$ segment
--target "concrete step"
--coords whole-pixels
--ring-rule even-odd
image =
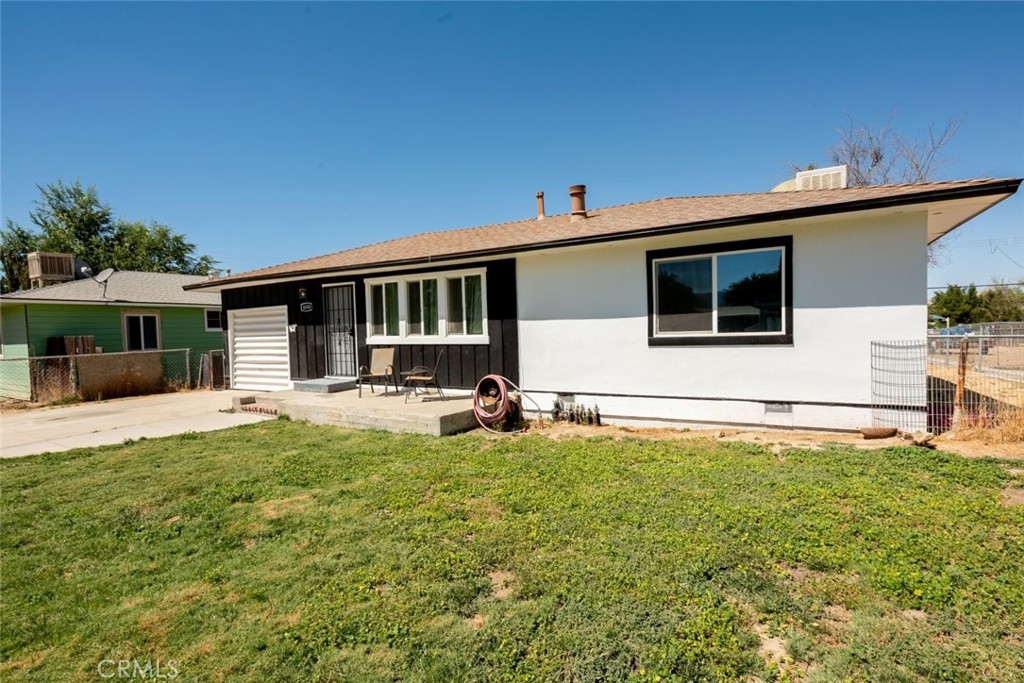
[[[316,379],[295,381],[292,387],[297,391],[317,393],[331,393],[343,391],[356,388],[357,384],[357,380],[353,378],[347,379],[323,378]]]

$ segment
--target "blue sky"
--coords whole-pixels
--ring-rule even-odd
[[[948,150],[942,178],[1024,175],[1024,3],[795,4],[441,3],[0,3],[0,7],[2,213],[25,225],[38,185],[62,178],[94,185],[119,216],[170,224],[235,273],[426,230],[463,227],[531,217],[536,190],[545,190],[550,214],[568,211],[567,185],[585,182],[591,207],[670,196],[763,191],[791,175],[790,163],[822,163],[847,112],[860,121],[883,122],[895,112],[897,128],[917,136],[954,115],[967,120]],[[928,284],[1024,280],[1024,252],[1024,197],[1018,195],[958,230]]]

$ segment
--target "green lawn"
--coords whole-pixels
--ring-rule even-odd
[[[706,441],[452,437],[442,439],[316,427],[279,420],[222,432],[182,436],[3,462],[0,679],[99,681],[98,666],[104,659],[173,662],[179,680],[226,681],[652,681],[689,680],[1020,681],[1024,670],[1024,507],[1000,507],[1000,489],[1020,485],[1021,462],[978,461],[917,449],[789,451],[777,456],[767,447]]]

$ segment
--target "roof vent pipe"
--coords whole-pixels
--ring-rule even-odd
[[[571,210],[570,221],[575,221],[587,218],[585,203],[586,185],[573,185],[569,187],[569,191],[571,199]]]
[[[544,191],[538,191],[536,195],[537,201],[537,219],[540,220],[546,217],[545,211],[544,196]]]

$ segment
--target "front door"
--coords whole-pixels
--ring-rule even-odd
[[[327,366],[327,375],[333,377],[356,377],[356,350],[355,327],[354,284],[341,285],[324,287]]]

